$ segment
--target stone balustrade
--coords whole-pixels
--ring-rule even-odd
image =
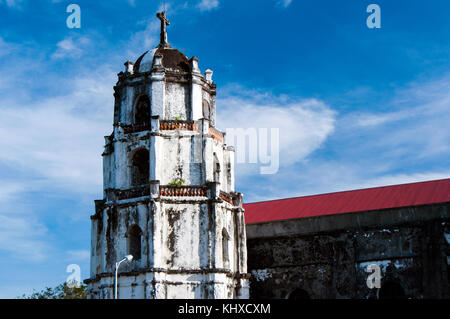
[[[198,125],[193,121],[187,121],[167,120],[161,120],[160,123],[160,130],[178,130],[176,129],[185,130],[194,131],[198,130]]]
[[[160,195],[163,196],[187,197],[195,197],[206,196],[207,194],[207,187],[205,186],[160,186]]]

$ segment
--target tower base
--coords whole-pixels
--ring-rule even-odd
[[[125,273],[120,273],[118,281],[118,298],[121,299],[249,299],[249,288],[248,275],[232,274],[228,272],[219,272],[210,273],[198,271],[151,271],[153,272]],[[88,287],[88,299],[114,299],[114,274],[101,274],[95,278],[86,280]]]

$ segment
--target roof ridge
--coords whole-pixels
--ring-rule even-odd
[[[276,199],[261,201],[256,202],[244,203],[244,205],[263,203],[270,202],[287,200],[304,198],[321,196],[325,195],[338,194],[353,192],[368,190],[375,189],[380,189],[399,186],[403,186],[415,184],[422,184],[427,183],[438,182],[448,180],[450,180],[450,178],[446,178],[442,179],[432,180],[416,182],[412,182],[400,184],[389,185],[379,186],[370,187],[357,189],[348,190],[332,192],[316,194],[300,196],[291,197]]]

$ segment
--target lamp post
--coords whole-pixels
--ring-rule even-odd
[[[129,262],[132,261],[133,257],[132,255],[128,255],[123,258],[123,259],[118,262],[116,262],[115,277],[115,289],[114,293],[115,297],[114,299],[118,299],[118,290],[117,292],[118,284],[118,271],[119,267],[122,262],[127,261]]]

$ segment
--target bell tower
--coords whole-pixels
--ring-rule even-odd
[[[133,254],[133,260],[119,266],[118,298],[249,298],[245,225],[241,194],[234,190],[234,149],[224,143],[225,134],[215,128],[216,106],[216,86],[212,80],[213,71],[209,70],[202,74],[196,57],[189,58],[168,44],[166,27],[170,24],[164,12],[156,14],[161,21],[160,45],[146,52],[134,62],[126,62],[124,71],[119,73],[114,92],[115,99],[113,133],[105,138],[103,161],[104,198],[95,202],[95,213],[91,218],[91,277],[87,281],[89,298],[113,298],[115,263],[126,255]]]

